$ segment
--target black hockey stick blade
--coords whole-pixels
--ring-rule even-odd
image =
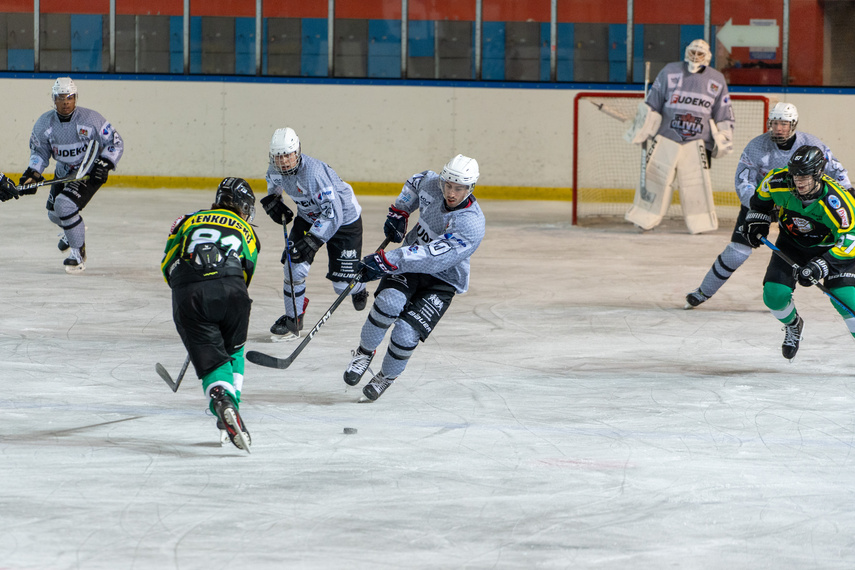
[[[338,297],[314,327],[306,336],[297,348],[287,358],[278,358],[256,351],[247,351],[244,358],[257,365],[272,368],[283,369],[287,369],[312,339],[319,330],[329,319],[333,313],[359,282],[359,276],[358,276],[350,281],[345,289]],[[383,249],[391,242],[387,237],[377,249],[378,251]]]
[[[157,373],[172,390],[173,392],[177,392],[189,365],[190,359],[189,355],[188,355],[179,373],[177,380],[173,380],[171,376],[162,364],[157,363],[155,368]]]

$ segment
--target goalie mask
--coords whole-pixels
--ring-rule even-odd
[[[278,172],[285,175],[291,175],[295,174],[301,162],[301,145],[298,137],[292,128],[280,128],[275,131],[270,142],[269,153],[270,163],[274,168]]]
[[[70,77],[60,77],[55,82],[52,88],[52,100],[58,116],[62,119],[68,119],[74,111],[76,107],[77,97],[77,88],[73,81]]]
[[[795,136],[798,119],[798,112],[794,104],[779,102],[769,111],[767,127],[770,133],[770,137],[773,142],[780,145],[785,143]]]
[[[690,73],[698,73],[705,66],[710,64],[712,55],[708,43],[702,39],[695,39],[686,48],[684,56],[684,60],[687,64]]]
[[[459,205],[466,200],[471,193],[480,175],[478,163],[475,159],[458,154],[445,165],[440,174],[443,193],[447,206],[454,207]]]
[[[250,222],[254,219],[255,211],[255,196],[250,186],[247,181],[241,178],[228,177],[223,179],[217,188],[215,200],[215,204],[222,206],[233,208],[247,221]]]
[[[788,171],[790,178],[790,190],[797,197],[803,201],[813,200],[819,196],[822,188],[821,181],[827,161],[822,150],[814,146],[802,146],[797,149],[790,159],[788,165]]]

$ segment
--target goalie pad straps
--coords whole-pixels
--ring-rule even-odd
[[[661,124],[662,116],[656,111],[652,109],[643,101],[639,103],[635,118],[629,129],[624,133],[624,139],[633,144],[642,144],[649,139],[656,136]]]
[[[632,206],[625,216],[626,220],[635,224],[645,230],[650,230],[659,224],[667,211],[672,195],[672,183],[676,174],[677,163],[680,157],[681,145],[664,137],[658,135],[649,143],[646,157],[645,180],[643,187],[640,179]]]

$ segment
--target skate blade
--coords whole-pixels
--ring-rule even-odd
[[[300,339],[300,335],[292,332],[289,332],[283,335],[270,335],[270,341],[279,343],[284,342],[289,342]]]
[[[84,272],[85,268],[85,264],[80,264],[76,266],[66,265],[65,267],[64,265],[66,273],[71,274],[80,274]]]
[[[224,420],[234,429],[235,433],[233,444],[237,447],[249,453],[251,453],[249,440],[248,441],[245,433],[240,429],[239,424],[236,418],[234,410],[230,409],[226,409],[224,412]]]
[[[230,442],[228,435],[228,431],[223,429],[224,430],[219,430],[220,432],[220,445],[223,446],[227,443],[231,443]]]
[[[686,302],[683,308],[685,310],[691,310],[695,308],[695,307],[690,304],[691,303]]]

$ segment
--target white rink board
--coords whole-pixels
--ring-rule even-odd
[[[556,568],[802,568],[847,569],[853,567],[855,514],[849,505],[855,478],[851,336],[820,291],[799,289],[796,299],[806,324],[803,346],[792,364],[779,355],[783,332],[762,305],[760,283],[769,252],[759,250],[712,300],[695,311],[682,311],[683,295],[696,286],[729,238],[730,228],[691,237],[677,221],[640,235],[624,224],[570,227],[568,203],[483,201],[488,236],[473,259],[472,291],[456,299],[432,337],[417,350],[405,373],[376,404],[356,404],[360,388],[348,388],[341,379],[365,316],[344,303],[287,372],[247,365],[242,412],[253,437],[253,455],[219,445],[217,431],[192,371],[174,395],[153,371],[158,360],[175,374],[186,355],[171,322],[170,294],[158,271],[164,240],[175,215],[210,205],[212,192],[118,190],[107,187],[86,208],[88,267],[81,277],[64,274],[53,228],[43,212],[45,193],[0,205],[0,220],[8,247],[0,260],[5,303],[0,319],[0,360],[6,381],[1,401],[3,492],[0,496],[0,568],[45,569],[181,568],[190,569]],[[286,356],[294,345],[268,343],[267,329],[281,313],[281,228],[259,213],[261,245],[248,347]],[[309,280],[309,323],[317,320],[334,299],[319,256]],[[388,198],[363,198],[366,248],[379,244]]]

